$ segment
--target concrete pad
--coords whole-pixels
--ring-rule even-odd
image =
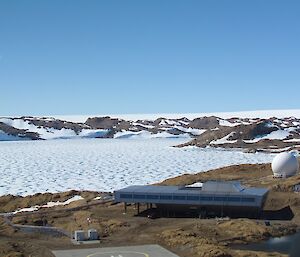
[[[169,251],[158,245],[141,245],[139,246],[113,247],[98,248],[82,249],[74,250],[70,250],[52,251],[56,257],[180,257],[174,254]]]
[[[71,239],[72,244],[77,245],[88,245],[95,244],[99,244],[102,242],[99,240],[90,240],[82,241],[78,241],[74,239]]]

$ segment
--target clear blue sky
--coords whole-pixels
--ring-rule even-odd
[[[171,113],[229,111],[300,108],[300,1],[254,0],[208,0],[204,1],[176,0],[105,0],[84,1],[72,0],[30,1],[0,0],[0,115],[31,115],[121,113]]]

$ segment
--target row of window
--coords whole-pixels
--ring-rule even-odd
[[[221,201],[225,202],[229,201],[230,202],[255,202],[255,198],[251,197],[246,197],[226,196],[203,196],[187,195],[189,196],[181,195],[155,195],[131,194],[120,194],[120,198],[127,199],[138,199],[159,200],[169,200],[198,201]]]

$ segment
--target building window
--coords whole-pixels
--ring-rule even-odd
[[[212,201],[213,199],[213,197],[209,196],[202,196],[199,198],[203,201]]]
[[[160,195],[160,199],[163,200],[172,200],[172,196],[170,195]]]
[[[199,201],[199,196],[195,196],[189,195],[188,197],[187,195],[187,200],[195,201]]]
[[[241,199],[243,203],[244,202],[255,202],[255,198],[247,197]]]
[[[174,195],[173,198],[173,200],[186,200],[186,196],[182,195]]]
[[[120,194],[120,198],[132,199],[132,194]]]
[[[144,199],[147,197],[145,195],[135,194],[133,197],[137,199]]]
[[[227,201],[227,197],[214,197],[214,201]]]
[[[159,196],[157,195],[147,195],[147,199],[159,199]]]
[[[228,197],[228,201],[235,202],[240,202],[241,198],[239,197]]]

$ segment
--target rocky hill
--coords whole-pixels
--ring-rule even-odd
[[[7,118],[0,118],[0,141],[15,140],[31,140],[73,138],[175,138],[182,138],[191,139],[186,143],[179,147],[187,146],[233,148],[237,148],[252,152],[258,151],[273,152],[277,152],[300,149],[300,119],[294,117],[280,118],[275,117],[266,119],[256,118],[221,118],[213,116],[207,117],[200,117],[193,119],[189,119],[185,117],[176,119],[160,118],[152,120],[127,120],[105,116],[106,117],[90,117],[85,122],[77,123],[53,118],[43,117],[29,117]]]
[[[241,148],[251,152],[259,151],[270,152],[278,152],[294,150],[300,150],[300,120],[293,117],[280,119],[276,118],[262,119],[241,119],[235,118],[224,120],[219,120],[219,125],[214,128],[210,127],[198,137],[191,141],[180,146],[216,147],[231,148]]]

